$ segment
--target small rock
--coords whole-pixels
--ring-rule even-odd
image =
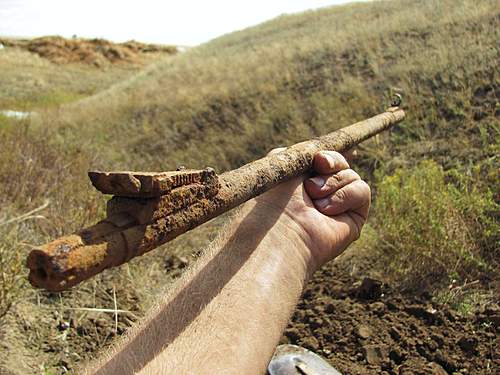
[[[386,308],[384,303],[382,302],[375,302],[368,305],[370,306],[370,310],[374,312],[375,314],[380,316],[384,313]]]
[[[478,343],[478,341],[476,337],[469,337],[463,336],[458,340],[458,344],[463,351],[470,353],[474,353],[476,350]]]
[[[438,323],[439,324],[443,323],[443,319],[441,315],[438,311],[432,308],[427,309],[421,306],[417,305],[412,305],[405,308],[405,312],[418,318],[426,321],[430,324]]]
[[[313,318],[309,324],[309,325],[312,330],[316,330],[324,326],[324,320],[318,317],[317,318]]]
[[[364,340],[368,339],[371,335],[372,334],[371,330],[368,326],[364,325],[359,325],[356,329],[356,335],[360,338]]]
[[[429,373],[432,375],[448,375],[448,373],[443,368],[443,367],[438,364],[434,362],[431,362],[428,366],[431,372]]]
[[[325,304],[324,311],[325,312],[327,313],[330,314],[335,312],[335,308],[333,304],[330,303],[326,305]]]
[[[382,282],[371,278],[365,277],[360,285],[357,289],[357,293],[356,294],[358,298],[369,300],[374,300],[380,298],[382,291]]]
[[[400,364],[406,359],[407,355],[406,353],[401,350],[401,349],[396,347],[395,349],[391,350],[389,354],[389,358],[395,363],[399,365]]]
[[[61,321],[58,326],[59,330],[63,331],[68,329],[69,327],[70,329],[70,323],[65,321]]]
[[[290,342],[294,344],[297,343],[300,338],[300,336],[297,330],[293,329],[285,332],[285,336],[290,340]]]
[[[394,340],[396,341],[400,341],[402,336],[400,331],[395,327],[391,327],[389,331],[389,333]]]
[[[438,333],[433,333],[435,334],[431,335],[431,339],[434,340],[439,349],[440,348],[444,345],[444,337]]]
[[[363,354],[368,364],[374,365],[378,365],[387,359],[388,355],[388,348],[384,345],[364,345],[363,348]]]

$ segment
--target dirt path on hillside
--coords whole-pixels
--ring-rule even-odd
[[[500,320],[499,306],[488,306],[473,316],[464,318],[447,308],[433,306],[430,296],[409,297],[399,294],[378,280],[361,277],[360,264],[348,259],[328,265],[318,272],[307,288],[299,305],[282,339],[282,343],[290,343],[303,346],[324,356],[343,374],[473,374],[497,374],[500,368],[497,331]]]

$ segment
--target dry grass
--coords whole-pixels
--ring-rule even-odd
[[[181,164],[191,167],[214,166],[219,172],[263,155],[267,150],[329,131],[381,111],[387,104],[387,92],[396,86],[404,91],[410,117],[392,132],[364,145],[358,167],[378,194],[379,182],[399,169],[413,170],[422,158],[433,160],[447,175],[441,185],[429,185],[429,194],[436,200],[446,198],[452,210],[436,210],[430,201],[421,209],[440,223],[452,217],[464,218],[471,235],[464,240],[492,268],[498,258],[498,232],[493,209],[476,210],[467,206],[468,190],[474,185],[478,194],[498,201],[499,101],[498,36],[500,13],[494,0],[368,2],[331,8],[294,16],[285,16],[259,26],[223,37],[154,65],[131,77],[130,72],[86,70],[69,66],[57,69],[34,57],[22,65],[20,56],[0,57],[0,86],[9,88],[0,95],[0,103],[21,109],[37,107],[45,92],[96,95],[50,110],[37,109],[40,115],[23,122],[0,118],[0,202],[3,220],[20,216],[49,200],[51,204],[42,212],[46,220],[28,220],[11,227],[13,234],[0,240],[4,260],[21,243],[38,243],[90,223],[102,214],[104,198],[93,192],[84,173],[91,168],[166,170]],[[148,307],[155,295],[150,292],[166,286],[178,268],[174,255],[181,258],[205,245],[217,230],[217,222],[196,231],[131,264],[106,273],[67,293],[51,294],[32,290],[25,281],[26,270],[13,260],[14,275],[21,275],[13,303],[0,330],[3,348],[0,359],[6,369],[16,372],[16,353],[23,353],[25,367],[41,365],[44,372],[60,372],[105,347]],[[431,231],[422,231],[421,246],[425,247],[436,235]],[[115,308],[115,301],[120,312],[116,329],[115,315],[104,310]],[[394,206],[393,224],[402,215],[400,206]],[[457,197],[437,186],[454,186]],[[464,182],[453,176],[472,176],[476,182]],[[41,90],[33,89],[35,80],[41,79]],[[70,322],[71,329],[63,330],[60,322]]]
[[[63,66],[56,64],[33,53],[17,48],[6,47],[0,51],[0,98],[0,109],[21,110],[44,109],[75,101],[94,94],[136,74],[149,62],[160,59],[158,55],[147,59],[142,64],[131,64],[107,65],[100,67],[93,65],[75,63]]]

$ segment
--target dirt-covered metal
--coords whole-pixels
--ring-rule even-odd
[[[343,152],[404,119],[406,113],[401,109],[394,107],[381,114],[341,129],[321,137],[296,144],[278,153],[262,158],[216,177],[214,172],[208,168],[209,178],[185,181],[175,186],[157,190],[165,193],[151,199],[112,198],[108,205],[108,217],[95,225],[71,235],[65,236],[32,250],[27,261],[30,272],[29,279],[33,286],[53,291],[64,290],[109,268],[120,265],[161,245],[207,221],[274,187],[281,182],[300,175],[310,170],[314,154],[322,150],[334,150]],[[145,176],[142,172],[125,172],[140,181],[140,188],[134,187],[135,183],[118,183],[100,190],[105,192],[143,194],[143,182],[136,176]],[[182,170],[175,172],[177,176],[190,171]],[[171,172],[167,172],[166,176],[172,176]]]
[[[134,172],[124,171],[112,172],[92,171],[88,172],[88,176],[96,189],[105,194],[112,194],[117,196],[134,197],[156,197],[164,195],[170,192],[174,188],[194,183],[204,184],[208,184],[212,183],[215,176],[215,172],[211,167],[204,170],[190,170],[184,169],[179,171],[161,172]]]

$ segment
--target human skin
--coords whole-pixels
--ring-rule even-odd
[[[307,282],[315,270],[341,253],[349,244],[357,239],[366,220],[370,204],[370,188],[349,166],[345,158],[337,152],[324,151],[315,155],[313,166],[315,177],[303,176],[282,184],[257,198],[247,202],[220,236],[192,267],[160,299],[141,324],[133,329],[130,334],[93,366],[89,367],[83,372],[105,374],[129,374],[133,373],[152,374],[263,374],[286,325]]]

